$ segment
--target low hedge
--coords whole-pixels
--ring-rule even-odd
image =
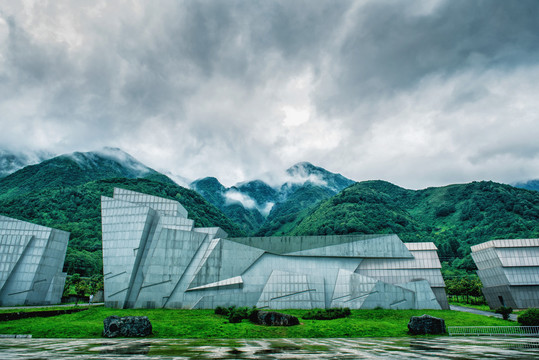
[[[302,316],[303,319],[310,320],[329,320],[347,317],[351,315],[351,310],[348,308],[331,308],[329,309],[314,309],[309,311]]]
[[[520,313],[517,319],[517,320],[521,325],[522,326],[539,326],[539,309],[535,308],[530,308]]]

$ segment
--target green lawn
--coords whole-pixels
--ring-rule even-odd
[[[151,309],[122,310],[99,307],[93,307],[86,311],[46,318],[33,318],[0,322],[0,334],[31,334],[36,338],[100,338],[103,327],[103,319],[110,315],[127,316],[148,316],[153,326],[153,337],[158,338],[301,338],[340,337],[407,337],[407,324],[411,316],[427,314],[445,319],[447,326],[514,326],[518,323],[477,315],[447,310],[352,310],[352,315],[348,318],[329,320],[304,320],[300,318],[308,310],[288,310],[282,311],[299,317],[301,325],[291,327],[270,327],[251,324],[246,320],[238,324],[230,324],[225,317],[214,314],[213,310],[187,310]]]

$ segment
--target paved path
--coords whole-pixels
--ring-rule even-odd
[[[502,315],[487,311],[479,310],[474,308],[459,306],[454,305],[450,305],[450,309],[456,311],[466,312],[481,315],[492,317],[502,318]],[[513,321],[517,321],[517,315],[515,314],[509,314],[509,319]]]
[[[87,303],[83,302],[76,305],[74,304],[53,305],[37,306],[27,306],[7,307],[0,307],[0,310],[6,310],[27,309],[33,309],[59,307],[73,307],[75,306],[80,307],[97,306],[104,305],[104,303],[93,303],[90,305]]]

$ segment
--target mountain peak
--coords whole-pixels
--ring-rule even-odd
[[[299,162],[293,165],[286,170],[287,174],[292,174],[300,172],[309,172],[319,170],[325,170],[323,169],[315,166],[311,163],[306,161],[302,161],[304,162]]]
[[[224,201],[221,196],[227,189],[221,184],[217,178],[213,177],[206,177],[204,178],[198,179],[189,184],[189,187],[199,193],[214,205],[218,203],[220,204]]]
[[[288,187],[299,184],[301,185],[308,183],[319,186],[325,187],[335,192],[336,193],[355,182],[337,173],[333,173],[323,168],[316,166],[309,162],[303,161],[305,162],[300,162],[292,166],[286,170],[287,175],[290,177],[284,186]]]
[[[81,168],[90,169],[95,169],[101,167],[105,162],[108,167],[115,168],[129,178],[135,178],[144,176],[155,171],[142,163],[129,154],[118,148],[110,147],[105,147],[98,150],[87,152],[76,152],[62,155],[57,158],[69,159],[76,162]]]
[[[0,198],[4,189],[10,189],[13,193],[24,194],[40,189],[62,188],[69,186],[77,186],[91,181],[116,178],[131,178],[129,179],[156,177],[161,175],[121,150],[112,148],[104,148],[100,150],[89,152],[76,152],[62,155],[43,161],[38,164],[27,166],[3,178],[0,184]],[[160,181],[173,181],[162,175]]]

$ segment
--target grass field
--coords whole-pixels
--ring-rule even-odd
[[[447,310],[352,310],[351,317],[332,320],[304,320],[300,317],[308,310],[287,310],[282,312],[297,316],[301,322],[300,326],[286,327],[273,327],[254,325],[245,320],[237,324],[230,324],[225,317],[214,314],[213,310],[186,310],[152,309],[122,310],[99,307],[93,307],[86,311],[46,318],[33,318],[0,322],[0,334],[31,334],[36,338],[100,338],[103,327],[103,319],[110,315],[127,316],[148,316],[153,326],[153,338],[222,338],[309,338],[340,337],[407,337],[407,324],[411,316],[427,314],[445,319],[447,326],[514,326],[518,323],[477,315]]]

